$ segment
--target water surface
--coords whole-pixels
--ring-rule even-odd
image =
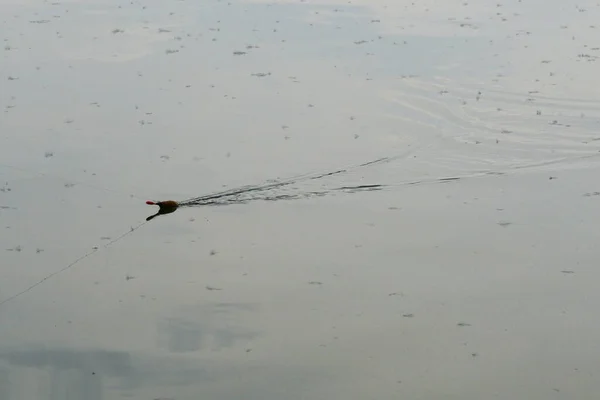
[[[599,326],[596,321],[598,228],[600,92],[594,84],[600,47],[597,31],[600,9],[596,2],[522,1],[206,1],[0,1],[0,252],[0,399],[115,399],[516,399],[593,399],[598,391]],[[258,189],[142,222],[155,211],[144,200],[184,200],[249,186]]]

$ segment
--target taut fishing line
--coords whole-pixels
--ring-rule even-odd
[[[89,257],[100,250],[100,249],[108,247],[124,238],[143,226],[148,222],[144,221],[136,226],[112,240],[101,247],[95,247],[90,251],[81,256],[63,268],[50,274],[33,284],[19,292],[8,297],[0,302],[0,306],[21,296],[27,293],[51,278],[72,268],[85,259]]]

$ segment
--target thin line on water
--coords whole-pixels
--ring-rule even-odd
[[[21,291],[1,301],[0,302],[0,307],[9,302],[29,292],[46,281],[61,273],[62,273],[72,268],[85,259],[89,257],[100,250],[106,248],[115,243],[121,240],[132,233],[140,228],[148,222],[144,221],[116,238],[107,243],[103,246],[94,248],[92,250],[81,256],[63,268],[48,275],[43,278],[32,285]]]

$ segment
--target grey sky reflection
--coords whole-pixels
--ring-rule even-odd
[[[174,357],[162,357],[136,356],[126,352],[98,350],[50,349],[40,347],[36,349],[0,351],[0,395],[2,400],[34,399],[39,400],[86,400],[141,399],[174,398],[184,400],[193,400],[205,395],[212,396],[225,393],[231,399],[254,399],[279,398],[291,388],[298,394],[312,391],[301,383],[308,378],[316,382],[326,382],[327,372],[299,366],[284,366],[252,364],[239,365]],[[277,381],[278,385],[273,386],[266,383],[272,380]]]
[[[221,303],[182,307],[179,311],[180,315],[166,318],[159,325],[159,345],[174,353],[194,352],[203,349],[219,350],[233,347],[239,342],[243,345],[248,341],[258,336],[258,332],[242,327],[237,320],[242,312],[254,311],[257,307],[247,304]]]

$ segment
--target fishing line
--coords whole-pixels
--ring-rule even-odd
[[[5,304],[29,292],[35,288],[40,285],[59,274],[60,274],[74,267],[79,263],[102,249],[106,248],[118,242],[127,236],[131,234],[140,228],[148,222],[144,221],[136,226],[112,240],[101,247],[96,247],[91,250],[78,258],[63,268],[50,274],[49,274],[35,283],[19,292],[1,301],[0,302],[0,306]]]

